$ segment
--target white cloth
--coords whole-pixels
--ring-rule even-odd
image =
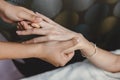
[[[113,73],[107,72],[96,67],[87,60],[84,60],[86,61],[75,63],[76,64],[72,64],[66,67],[55,70],[41,74],[31,77],[23,79],[21,80],[120,80],[120,73]],[[114,53],[119,53],[120,55],[120,50],[116,50],[118,51],[114,51]]]

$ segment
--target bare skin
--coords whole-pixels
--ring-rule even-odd
[[[17,31],[18,34],[21,35],[32,35],[30,34],[45,35],[42,37],[35,38],[25,42],[25,43],[29,44],[30,43],[37,43],[47,41],[62,41],[69,40],[73,38],[76,38],[76,42],[78,42],[78,44],[71,48],[65,51],[67,53],[69,53],[70,52],[78,49],[81,50],[82,54],[87,56],[91,55],[93,56],[87,57],[90,62],[96,66],[107,71],[114,72],[120,72],[120,56],[118,55],[112,54],[111,52],[101,49],[98,47],[94,48],[96,47],[90,42],[80,33],[76,33],[72,31],[66,29],[60,25],[56,23],[48,18],[42,15],[37,13],[37,15],[38,15],[44,20],[42,21],[41,21],[38,25],[43,28],[38,29],[34,28],[30,30]],[[96,53],[95,51],[96,49]]]
[[[36,16],[34,12],[23,7],[17,6],[11,4],[6,2],[7,1],[1,0],[0,3],[0,16],[5,22],[12,23],[20,21],[25,20],[32,22],[34,22],[36,18]]]
[[[32,57],[41,59],[52,64],[57,67],[59,66],[63,66],[73,57],[74,53],[75,52],[70,52],[70,54],[68,54],[64,53],[65,49],[67,49],[73,46],[74,44],[73,45],[73,40],[68,40],[70,41],[62,42],[50,42],[52,41],[43,43],[35,44],[24,44],[8,42],[0,42],[0,59],[10,59],[27,58],[32,58]],[[38,17],[34,12],[22,7],[16,6],[8,3],[4,0],[1,0],[0,3],[0,17],[6,22],[10,23],[14,23],[22,21],[26,21],[27,25],[34,22],[34,23],[38,21],[36,18]],[[27,27],[27,29],[29,29],[32,27]],[[40,19],[39,20],[40,22]]]

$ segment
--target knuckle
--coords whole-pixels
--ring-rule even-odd
[[[34,19],[38,18],[36,17],[38,16],[36,16],[32,14],[31,13],[31,17]]]
[[[36,16],[31,14],[30,15],[31,19],[34,20],[36,19]]]

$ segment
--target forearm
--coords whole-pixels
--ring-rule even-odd
[[[116,55],[111,53],[111,52],[106,51],[97,47],[96,49],[96,53],[95,50],[95,46],[88,41],[86,39],[85,44],[85,46],[81,51],[83,55],[88,55],[88,56],[92,54],[94,54],[93,56],[88,57],[88,60],[96,66],[107,71],[114,72],[119,72],[120,70],[120,61],[119,63],[120,60],[118,60],[119,58],[120,57]],[[94,53],[95,51],[95,54]]]
[[[30,44],[27,45],[15,43],[4,42],[0,42],[0,59],[10,59],[23,58],[30,58],[35,56],[34,52],[35,54],[35,47],[34,46],[36,45],[28,45]]]

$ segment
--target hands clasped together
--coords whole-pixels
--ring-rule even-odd
[[[42,37],[39,37],[23,42],[23,44],[15,43],[7,42],[9,43],[4,42],[0,42],[0,45],[4,45],[4,47],[2,46],[0,46],[0,59],[10,59],[27,58],[36,57],[34,58],[39,58],[52,64],[55,66],[64,66],[67,62],[71,60],[71,59],[74,55],[74,51],[79,49],[85,57],[87,57],[90,62],[91,62],[98,67],[108,71],[115,72],[116,72],[120,71],[120,56],[118,55],[111,54],[111,52],[103,50],[90,43],[82,34],[71,31],[56,23],[50,19],[41,14],[37,13],[34,13],[34,12],[23,7],[12,5],[8,3],[4,0],[0,0],[0,17],[5,21],[9,23],[18,23],[18,29],[17,34],[20,35],[32,35],[32,34],[36,35],[40,35]],[[110,66],[112,67],[107,67]]]
[[[10,57],[11,58],[28,58],[32,57],[39,58],[52,64],[56,66],[64,66],[67,62],[71,60],[71,59],[74,55],[74,50],[82,48],[84,48],[83,42],[87,41],[82,35],[69,30],[60,25],[56,23],[50,19],[46,17],[45,16],[38,13],[34,13],[34,12],[23,7],[13,5],[8,3],[3,0],[1,0],[0,3],[0,16],[5,22],[12,23],[18,23],[18,29],[17,34],[20,35],[33,35],[31,34],[39,35],[43,35],[40,37],[38,37],[24,42],[24,45],[20,45],[22,50],[28,53],[29,54],[22,54],[20,53],[24,53],[21,51],[18,52],[21,54],[21,56],[20,57],[15,54],[14,53],[15,57],[13,56]],[[80,40],[79,45],[76,39],[76,37],[79,37]],[[22,48],[25,47],[26,46],[26,50],[26,51]],[[4,58],[8,58],[10,56],[6,57]],[[18,49],[17,47],[16,51]],[[30,45],[28,46],[25,45]]]
[[[79,49],[79,46],[80,46],[83,47],[82,44],[83,39],[84,39],[82,35],[69,30],[56,23],[50,19],[46,17],[45,16],[38,13],[34,13],[34,12],[23,7],[17,6],[10,4],[3,0],[1,0],[0,3],[0,16],[5,22],[12,23],[18,23],[18,29],[17,34],[20,35],[33,35],[31,34],[39,35],[43,35],[40,37],[38,37],[31,40],[26,41],[23,45],[16,44],[12,45],[10,44],[12,49],[13,46],[13,50],[15,48],[17,49],[14,51],[18,51],[20,54],[20,56],[16,55],[18,54],[12,54],[15,56],[8,55],[7,57],[6,55],[2,57],[1,58],[1,59],[16,58],[28,58],[32,57],[39,58],[52,64],[56,66],[64,66],[74,55],[74,50]],[[81,42],[80,45],[78,45],[78,43],[75,38],[77,37],[81,38],[80,41]],[[22,46],[20,47],[22,48],[18,48],[14,46]],[[7,54],[9,50],[7,50],[6,52]],[[27,52],[29,54],[23,54]],[[23,48],[26,47],[26,50]],[[13,52],[10,49],[11,53]],[[8,45],[5,46],[9,47]],[[9,49],[8,47],[7,49]],[[5,53],[4,51],[3,53]]]
[[[37,19],[38,21],[33,23],[25,22],[27,21],[22,21],[19,23],[18,24],[18,28],[19,30],[17,32],[18,35],[33,35],[31,34],[37,35],[41,35],[43,36],[39,37],[23,42],[25,44],[37,44],[39,46],[39,43],[41,45],[42,43],[42,50],[41,52],[39,51],[39,47],[38,48],[38,50],[36,50],[37,55],[35,57],[42,59],[45,61],[46,61],[56,66],[64,66],[67,62],[71,60],[71,59],[74,55],[74,50],[79,49],[80,46],[83,47],[82,45],[84,40],[82,39],[84,39],[82,35],[69,30],[56,23],[50,19],[42,15],[43,14],[36,13]],[[78,37],[81,38],[80,45],[78,43],[76,38]],[[42,53],[42,58],[38,56],[41,54],[38,54],[40,53],[38,52]]]

